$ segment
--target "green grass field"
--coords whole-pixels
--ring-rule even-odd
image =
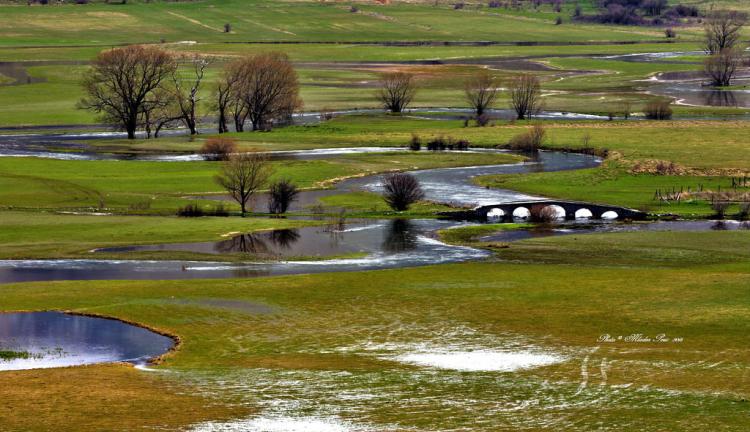
[[[1,286],[4,310],[57,309],[102,314],[140,322],[180,336],[183,345],[150,375],[167,381],[170,389],[192,389],[191,393],[262,415],[272,404],[295,399],[287,414],[326,418],[335,417],[376,428],[407,428],[539,428],[551,423],[576,431],[616,423],[619,429],[651,429],[653,415],[659,415],[659,428],[717,428],[740,431],[747,420],[747,370],[748,233],[708,233],[642,233],[558,238],[522,242],[497,255],[500,261],[402,270],[222,281],[156,282],[33,283]],[[426,345],[462,350],[534,347],[566,356],[562,363],[515,373],[463,372],[424,369],[394,361],[394,357]],[[56,383],[44,393],[62,402],[30,411],[28,406],[3,412],[2,423],[16,429],[47,424],[71,404],[64,401],[81,384],[62,381],[70,372],[60,368],[40,374],[14,374],[0,379],[18,383],[35,377],[38,384]],[[680,342],[597,342],[602,335],[664,334]],[[208,404],[170,419],[176,423],[221,417]],[[122,373],[125,367],[96,366],[83,369],[104,376]],[[136,424],[135,412],[118,416],[123,425]],[[4,400],[19,393],[13,385],[1,387]],[[269,313],[248,313],[242,305],[271,308]],[[226,307],[211,306],[205,299],[230,299]],[[509,263],[505,260],[532,260],[540,258],[548,264]],[[90,410],[93,399],[85,398],[77,410]],[[108,420],[98,417],[86,423],[94,428]],[[520,400],[537,400],[535,405],[519,407]],[[453,404],[434,404],[434,399],[453,399]],[[31,412],[43,413],[32,419],[24,415]],[[150,396],[146,384],[139,396]],[[416,414],[411,410],[415,405],[424,407]]]
[[[181,344],[158,363],[143,370],[122,364],[0,372],[0,431],[285,430],[386,431],[610,430],[625,431],[745,431],[750,417],[750,231],[634,232],[556,236],[505,243],[482,243],[479,237],[503,230],[528,228],[530,224],[472,224],[431,234],[445,243],[488,249],[489,257],[480,261],[387,270],[213,280],[65,281],[0,284],[0,312],[58,310],[117,318],[177,337]],[[412,107],[465,107],[464,79],[484,67],[503,80],[527,68],[541,78],[545,110],[619,116],[626,105],[636,116],[654,98],[645,80],[660,72],[687,72],[699,69],[700,55],[679,56],[669,63],[639,63],[602,58],[606,55],[701,50],[702,28],[696,24],[679,26],[674,43],[665,43],[664,28],[583,24],[570,20],[576,4],[566,1],[559,13],[549,4],[491,8],[483,1],[468,1],[462,10],[445,0],[394,1],[388,6],[369,1],[255,0],[141,1],[35,5],[0,0],[0,62],[25,62],[26,73],[38,82],[13,85],[9,73],[21,65],[0,66],[0,126],[9,134],[95,128],[95,115],[75,108],[88,62],[104,49],[132,43],[156,43],[175,54],[211,57],[199,110],[210,126],[213,87],[222,64],[238,56],[281,50],[296,64],[306,111],[379,107],[374,94],[379,73],[391,69],[416,73],[420,89]],[[675,121],[498,121],[486,127],[465,126],[463,120],[427,120],[418,112],[406,115],[362,114],[340,116],[320,124],[279,128],[265,133],[229,133],[243,151],[301,150],[338,147],[406,147],[414,134],[424,142],[437,137],[468,140],[474,147],[499,148],[537,123],[546,127],[545,149],[607,154],[599,169],[478,177],[477,184],[550,197],[616,205],[687,218],[712,218],[714,212],[703,190],[750,195],[746,186],[732,190],[733,179],[750,174],[747,108],[674,106]],[[0,260],[109,259],[249,261],[270,258],[237,254],[213,255],[177,251],[92,253],[95,248],[150,244],[218,241],[239,233],[327,224],[339,218],[433,218],[452,207],[421,200],[404,213],[390,210],[381,196],[364,190],[334,194],[287,219],[258,214],[240,218],[236,204],[227,202],[230,217],[175,217],[177,209],[192,202],[209,211],[218,205],[217,162],[69,161],[36,158],[0,158]],[[273,161],[274,179],[288,178],[303,189],[326,188],[347,177],[420,169],[513,163],[526,159],[519,155],[420,151],[331,156],[323,159]],[[212,132],[193,137],[169,136],[151,140],[97,139],[83,142],[85,150],[123,154],[185,154],[197,152]],[[549,364],[510,371],[460,370],[420,365],[410,358],[442,353],[469,370],[496,354],[551,357]],[[684,190],[693,194],[679,203],[655,200],[655,192]],[[750,10],[743,0],[719,0],[715,6]],[[0,363],[24,354],[0,346]],[[595,13],[595,0],[577,1],[585,14]],[[508,108],[508,95],[503,91],[495,107]],[[0,278],[16,270],[2,262]],[[727,217],[737,217],[741,206],[732,204]],[[705,0],[682,0],[708,10]]]

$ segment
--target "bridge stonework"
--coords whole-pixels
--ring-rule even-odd
[[[541,200],[537,201],[515,202],[492,205],[486,205],[478,207],[469,212],[464,212],[468,216],[473,212],[473,217],[482,220],[487,220],[487,215],[492,209],[501,209],[505,215],[500,218],[503,220],[512,220],[514,211],[519,208],[525,208],[530,210],[535,206],[549,206],[553,205],[561,207],[565,212],[565,219],[575,219],[575,215],[578,210],[584,209],[588,209],[592,215],[591,219],[602,219],[602,215],[608,212],[616,212],[618,220],[628,219],[633,220],[642,220],[648,217],[646,213],[637,210],[621,207],[572,201]]]

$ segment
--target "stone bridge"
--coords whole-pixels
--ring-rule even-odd
[[[571,201],[542,200],[536,201],[515,202],[480,206],[466,213],[472,213],[473,218],[485,221],[510,221],[514,219],[529,219],[533,208],[541,209],[548,208],[544,211],[548,214],[553,214],[559,219],[596,219],[613,220],[622,219],[641,220],[646,218],[647,214],[637,210],[614,206]]]

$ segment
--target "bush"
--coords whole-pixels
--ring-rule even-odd
[[[676,38],[676,31],[672,28],[668,28],[666,29],[665,30],[665,37],[671,39]]]
[[[201,207],[196,203],[191,203],[179,208],[178,207],[177,215],[183,217],[201,217],[205,215]]]
[[[670,106],[671,102],[667,101],[652,101],[645,106],[643,110],[646,118],[653,120],[667,120],[671,119],[673,114],[672,110]]]
[[[713,197],[712,196],[711,203],[711,207],[714,212],[717,219],[724,219],[726,215],[726,212],[730,205],[730,202]]]
[[[409,149],[413,151],[420,151],[422,146],[421,139],[417,134],[412,134],[409,146]]]
[[[200,154],[204,157],[205,160],[212,161],[227,161],[231,155],[237,153],[237,145],[235,140],[231,138],[219,137],[217,138],[210,138],[206,140],[200,150]]]
[[[225,23],[224,26],[224,33],[230,33],[232,29],[232,27],[230,23]]]
[[[536,204],[531,207],[530,212],[530,221],[534,222],[545,223],[549,223],[553,222],[557,220],[557,213],[553,207],[549,205],[543,204]]]
[[[509,147],[514,150],[529,152],[536,152],[542,145],[546,135],[545,129],[540,125],[535,125],[533,128],[525,132],[512,137],[509,143]]]
[[[290,205],[296,198],[299,193],[298,188],[289,180],[283,179],[272,183],[269,189],[269,195],[268,202],[269,212],[273,214],[285,214]]]
[[[486,113],[484,113],[476,117],[476,122],[478,126],[483,127],[487,126],[492,118]]]
[[[496,0],[490,0],[488,3],[488,7],[491,8],[499,8],[501,5],[500,1]]]
[[[404,173],[388,174],[384,178],[384,193],[383,197],[386,202],[393,210],[400,211],[406,211],[414,203],[424,198],[424,192],[421,187],[417,178],[410,174]]]
[[[356,13],[359,12],[359,8],[356,6],[352,5],[350,8],[350,12],[352,13]]]
[[[205,210],[196,203],[191,203],[179,208],[178,207],[177,215],[183,217],[193,217],[214,216],[218,216],[225,217],[230,215],[224,204],[222,203],[217,204],[215,208],[210,210]]]
[[[750,202],[747,202],[747,201],[740,204],[740,210],[738,216],[739,220],[747,220],[750,216]]]
[[[561,25],[563,22],[562,18],[559,16],[557,16],[555,21],[555,25]]]
[[[458,2],[453,5],[454,10],[459,10],[464,8],[465,4],[462,2]]]

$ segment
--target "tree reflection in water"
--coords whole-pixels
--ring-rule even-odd
[[[704,92],[705,104],[709,106],[726,107],[738,107],[738,102],[735,94],[733,91],[723,90],[712,90]]]
[[[407,251],[415,249],[417,246],[417,235],[411,221],[407,219],[394,219],[389,222],[389,224],[385,232],[385,236],[383,244],[383,250],[387,252],[395,253]]]
[[[278,249],[290,249],[294,243],[298,241],[300,237],[299,231],[292,229],[284,229],[261,233],[250,233],[236,236],[226,240],[216,243],[216,251],[223,253],[245,253],[259,255],[276,255]]]

